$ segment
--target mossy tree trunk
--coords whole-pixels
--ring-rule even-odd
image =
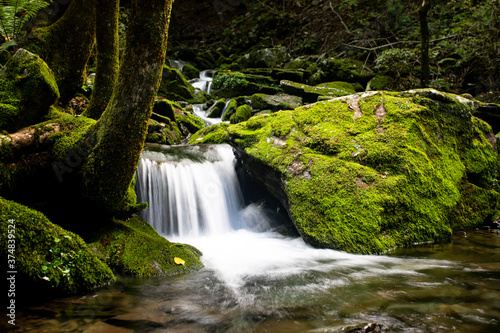
[[[428,26],[428,14],[431,4],[431,0],[423,0],[422,4],[419,10],[419,17],[421,32],[421,87],[428,87],[430,79],[429,49],[430,32]]]
[[[55,74],[61,96],[60,102],[65,103],[69,102],[79,90],[84,82],[86,71],[86,66],[94,45],[95,37],[95,0],[79,0],[72,2],[62,17],[55,23],[47,27],[35,30],[29,41],[28,49],[37,54],[45,61]]]
[[[96,77],[90,103],[85,112],[84,115],[97,120],[105,110],[112,95],[119,66],[118,27],[119,5],[119,0],[96,0],[96,32],[97,54]]]
[[[135,204],[135,197],[131,188],[147,132],[147,124],[152,112],[152,108],[159,85],[164,63],[170,14],[173,0],[149,0],[147,7],[140,0],[133,0],[132,5],[132,19],[127,35],[126,48],[120,67],[118,77],[113,96],[105,111],[92,130],[96,144],[83,167],[84,195],[106,213],[114,215],[129,209]]]

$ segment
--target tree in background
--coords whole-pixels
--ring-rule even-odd
[[[429,10],[431,6],[431,0],[423,0],[423,1],[419,10],[419,17],[421,33],[421,87],[428,87],[430,79],[429,49],[429,45],[430,35],[427,18]]]

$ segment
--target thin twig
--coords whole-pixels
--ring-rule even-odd
[[[348,33],[351,34],[352,34],[352,33],[348,27],[344,22],[342,18],[339,14],[339,13],[335,11],[333,7],[332,2],[329,3],[331,9],[338,17],[341,23],[345,28]]]
[[[391,43],[369,48],[348,44],[343,44],[346,46],[363,50],[368,51],[376,51],[376,50],[388,47],[399,44],[417,44],[422,42],[420,41],[399,41]],[[453,38],[459,36],[456,34],[432,40],[429,42],[432,43],[438,42],[440,41]]]

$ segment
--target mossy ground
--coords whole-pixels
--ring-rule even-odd
[[[188,245],[172,243],[167,240],[156,232],[151,225],[138,216],[134,216],[127,221],[115,220],[109,225],[102,229],[97,231],[95,236],[91,237],[89,247],[104,261],[111,267],[122,274],[127,274],[144,277],[173,275],[198,269],[204,266],[199,259],[201,254],[198,250]],[[174,261],[175,256],[185,261],[185,265],[177,265]]]
[[[460,102],[458,97],[426,90],[406,93],[376,93],[351,96],[267,115],[255,116],[246,122],[213,130],[209,133],[219,133],[217,137],[222,140],[228,137],[230,141],[281,174],[289,201],[291,214],[298,230],[307,241],[316,246],[333,248],[359,253],[379,253],[396,246],[408,246],[418,242],[448,240],[453,229],[468,228],[481,223],[492,215],[499,198],[497,179],[498,175],[498,151],[488,140],[491,129],[485,122],[471,116],[472,108],[470,104]],[[203,131],[191,142],[203,142]],[[206,135],[212,142],[215,137]]]
[[[20,204],[0,198],[0,225],[2,232],[0,237],[2,241],[0,247],[2,257],[7,258],[7,254],[15,255],[15,269],[18,273],[18,277],[27,283],[23,288],[22,292],[35,291],[39,293],[43,291],[55,294],[64,294],[78,292],[85,292],[110,282],[114,280],[114,276],[110,269],[93,254],[84,242],[78,235],[65,230],[49,221],[45,215]],[[14,254],[8,252],[8,239],[14,239],[15,249]],[[11,229],[15,231],[15,238],[8,238]],[[9,227],[14,224],[15,228]]]

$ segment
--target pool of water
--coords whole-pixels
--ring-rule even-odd
[[[398,249],[385,255],[375,256],[364,256],[329,250],[312,249],[299,239],[284,238],[274,233],[256,233],[240,230],[220,235],[215,238],[198,238],[189,241],[204,252],[203,261],[207,267],[199,272],[168,278],[141,279],[121,278],[113,285],[86,295],[56,299],[45,304],[18,309],[15,331],[22,332],[288,332],[341,332],[343,327],[345,332],[373,323],[382,324],[382,332],[500,332],[500,235],[495,231],[478,231],[455,235],[451,243],[436,245],[424,245],[409,249]]]

